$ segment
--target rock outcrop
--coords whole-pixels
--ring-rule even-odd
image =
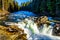
[[[0,20],[6,20],[9,14],[9,12],[5,10],[4,11],[0,10]]]
[[[56,23],[56,25],[54,27],[52,33],[53,31],[53,35],[58,36],[60,36],[60,23]]]
[[[0,24],[0,40],[28,40],[26,38],[26,34],[25,34],[23,29],[17,28],[19,27],[12,25],[14,26],[7,26],[9,27],[1,26]]]
[[[50,21],[49,21],[47,16],[40,16],[42,17],[38,17],[35,22],[36,22],[39,27],[41,26],[39,25],[46,24],[50,24]]]

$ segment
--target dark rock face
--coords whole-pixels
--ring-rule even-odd
[[[57,23],[53,29],[53,35],[58,36],[60,36],[60,22],[58,25]]]

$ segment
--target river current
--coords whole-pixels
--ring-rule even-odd
[[[31,12],[27,11],[19,11],[17,12],[11,13],[8,18],[9,18],[10,22],[15,22],[13,23],[17,22],[16,25],[20,28],[24,29],[24,31],[27,35],[27,39],[30,40],[60,40],[60,38],[56,36],[53,36],[52,33],[54,22],[51,22],[51,26],[50,24],[48,28],[47,29],[46,24],[43,24],[41,27],[43,28],[39,29],[37,25],[34,21],[34,18],[37,18],[37,15]],[[52,17],[48,17],[49,20],[53,20]],[[10,23],[9,25],[11,25]]]

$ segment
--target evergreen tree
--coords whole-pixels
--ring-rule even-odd
[[[5,10],[10,12],[17,11],[19,10],[17,9],[21,10],[19,8],[21,7],[17,4],[19,3],[14,1],[16,0],[0,0],[0,8],[1,10]],[[1,8],[2,8],[3,9],[1,9]],[[16,9],[16,10],[15,11],[15,9]]]
[[[0,9],[2,9],[2,0],[0,0]]]

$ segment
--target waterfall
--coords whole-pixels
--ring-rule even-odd
[[[46,35],[52,36],[52,32],[53,28],[51,25],[47,26],[47,24],[43,24],[40,28],[40,30],[37,25],[33,20],[26,18],[22,21],[17,23],[19,25],[16,25],[20,28],[24,29],[24,31],[27,35],[27,38],[31,37],[33,34],[39,34],[40,36],[40,33]]]
[[[43,24],[40,28],[40,29],[38,28],[37,24],[33,20],[26,18],[24,20],[20,21],[21,22],[15,23],[15,25],[17,25],[18,26],[18,28],[20,28],[24,30],[24,33],[26,33],[27,34],[27,38],[28,40],[33,40],[37,38],[37,39],[40,39],[41,40],[41,39],[45,39],[46,38],[46,40],[48,39],[53,39],[54,40],[54,39],[59,39],[59,37],[56,37],[52,35],[52,30],[53,30],[53,27],[51,25],[47,26],[47,24]],[[11,25],[11,24],[14,25],[14,23],[13,24],[12,23],[7,23]],[[53,39],[53,38],[55,38]]]
[[[53,26],[52,25],[47,26],[47,24],[43,24],[40,26],[40,28],[38,28],[37,24],[34,22],[34,20],[33,20],[34,18],[32,19],[32,18],[26,18],[22,20],[17,23],[15,23],[15,25],[17,25],[18,26],[18,28],[20,28],[23,29],[25,33],[27,34],[27,39],[33,38],[31,40],[34,40],[35,38],[41,38],[42,39],[46,38],[46,39],[51,39],[52,38],[53,40],[54,36],[52,35]],[[8,24],[10,24],[9,22]],[[56,36],[55,39],[56,39]],[[11,23],[12,24],[12,23]],[[13,24],[14,24],[14,23]]]
[[[39,34],[39,31],[36,24],[35,25],[34,21],[31,20],[26,18],[24,21],[16,23],[18,24],[16,25],[20,28],[24,29],[24,31],[27,35],[27,39],[28,38],[33,34]]]
[[[40,33],[45,34],[52,35],[52,29],[53,29],[51,25],[47,26],[47,24],[43,24],[42,29],[41,28]]]

